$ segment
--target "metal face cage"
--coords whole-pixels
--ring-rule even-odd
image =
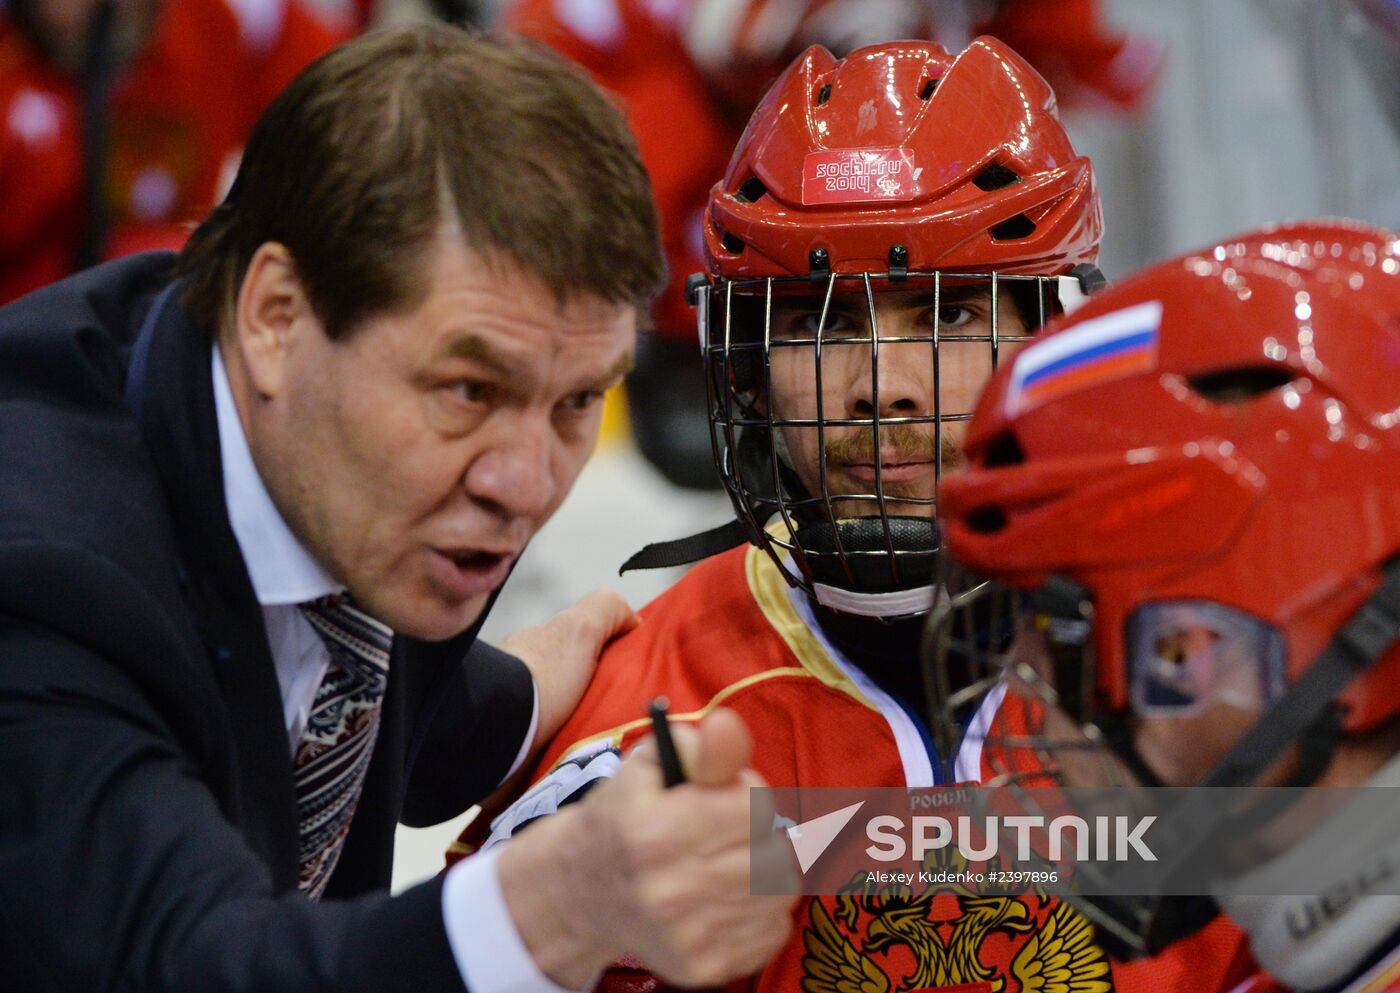
[[[955,371],[972,367],[985,379],[1010,352],[1059,311],[1062,293],[1079,291],[1075,278],[979,273],[895,271],[716,281],[697,290],[696,305],[705,362],[715,464],[738,514],[787,579],[826,606],[848,612],[890,618],[925,613],[934,603],[934,576],[941,545],[936,519],[936,489],[982,385],[953,382]],[[869,395],[854,404],[833,397],[854,376],[865,376]],[[864,480],[853,480],[851,467],[832,461],[837,450],[865,452]],[[813,389],[811,409],[794,411],[787,395],[798,381]],[[891,397],[881,371],[920,384],[910,395]],[[923,316],[881,320],[888,294],[903,294],[900,313]],[[954,309],[977,309],[977,319],[955,326],[943,319]],[[912,469],[922,477],[913,485],[896,478]],[[794,309],[807,312],[802,324],[785,319]],[[893,466],[889,458],[923,459]],[[1014,320],[1003,311],[1014,303]]]
[[[940,755],[955,756],[966,738],[974,739],[990,776],[982,785],[1034,787],[1122,787],[1140,785],[1143,777],[1120,757],[1110,741],[1119,728],[1101,726],[1096,687],[1097,663],[1094,648],[1092,603],[1059,579],[1030,595],[969,574],[949,558],[939,568],[939,585],[950,592],[931,610],[925,628],[922,661],[927,689],[930,734]],[[969,711],[993,693],[1002,700],[989,723],[968,722]]]
[[[926,621],[921,656],[927,690],[930,734],[940,755],[956,756],[966,740],[975,746],[989,775],[979,785],[1015,790],[1025,811],[1052,818],[1062,808],[1043,803],[1054,787],[1125,787],[1141,785],[1141,778],[1110,744],[1123,729],[1095,724],[1096,660],[1094,650],[1092,604],[1077,591],[1055,581],[1031,595],[968,574],[948,559],[939,571],[939,582],[952,593],[938,601]],[[1084,896],[1066,882],[1047,884],[1046,891],[1073,904],[1096,928],[1096,940],[1117,957],[1131,960],[1149,952],[1156,920],[1197,919],[1200,901],[1149,897]],[[996,702],[995,715],[985,724],[967,718],[989,696]],[[1081,878],[1098,874],[1099,868],[1090,863],[1075,866]],[[951,759],[944,776],[952,774]]]

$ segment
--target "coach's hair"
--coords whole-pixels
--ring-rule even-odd
[[[226,198],[193,233],[179,260],[189,284],[183,299],[188,310],[215,335],[228,314],[256,248],[270,241],[286,246],[326,334],[340,338],[373,314],[415,307],[427,291],[424,253],[443,221],[456,222],[470,246],[490,263],[512,262],[538,277],[561,303],[579,292],[645,307],[664,284],[665,272],[651,187],[622,114],[577,68],[533,42],[434,24],[368,34],[330,52],[301,72],[262,115],[251,132],[238,174]]]

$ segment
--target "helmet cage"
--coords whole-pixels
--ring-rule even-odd
[[[964,736],[979,736],[982,756],[991,773],[980,785],[1016,790],[1024,810],[1049,817],[1036,788],[1076,786],[1129,787],[1143,782],[1135,753],[1121,754],[1109,741],[1123,729],[1095,722],[1104,715],[1096,705],[1096,663],[1092,603],[1081,588],[1055,577],[1041,590],[1031,594],[991,581],[980,581],[946,557],[939,577],[953,593],[935,606],[925,627],[921,657],[929,699],[929,729],[939,755],[948,756],[944,782],[952,782],[952,757],[957,755]],[[1187,933],[1200,925],[1201,901],[1188,898],[1086,896],[1066,881],[1047,884],[1047,892],[1074,905],[1095,927],[1097,940],[1115,957],[1130,961],[1154,950],[1162,932]],[[988,727],[965,720],[969,710],[993,691],[1005,694]],[[1043,651],[1023,651],[1032,632],[1040,634]],[[1100,871],[1091,862],[1074,866],[1080,877]],[[1021,720],[1007,717],[1014,712],[1027,716]]]
[[[1093,603],[1082,589],[1057,576],[1033,594],[971,576],[949,557],[940,570],[940,581],[952,593],[933,608],[925,630],[923,660],[929,695],[929,730],[940,755],[955,756],[964,736],[977,736],[991,776],[983,786],[1082,786],[1103,787],[1140,785],[1144,777],[1109,745],[1114,729],[1105,726],[1098,696]],[[966,708],[1001,687],[1024,707],[1001,707],[986,727],[967,727]]]
[[[750,539],[769,554],[787,581],[833,609],[889,618],[922,613],[931,607],[941,543],[934,515],[936,496],[891,495],[879,456],[874,459],[874,486],[859,492],[833,492],[826,453],[829,431],[868,427],[874,452],[881,452],[881,433],[907,424],[931,429],[935,484],[944,472],[945,426],[970,420],[972,409],[950,409],[941,379],[940,358],[950,348],[985,348],[994,372],[1005,344],[1022,342],[1060,308],[1061,288],[1080,296],[1078,278],[936,271],[907,273],[894,271],[850,274],[819,272],[810,277],[720,278],[698,288],[695,301],[704,356],[714,461],[740,519],[749,525]],[[879,397],[881,349],[896,345],[926,344],[932,385],[930,409],[894,416],[883,411]],[[870,417],[853,417],[829,410],[823,387],[824,350],[834,346],[864,346],[870,366]],[[772,363],[776,352],[793,348],[810,349],[816,388],[816,415],[808,419],[774,415]],[[913,335],[884,334],[878,324],[875,301],[878,291],[926,289],[934,316],[927,329]],[[968,335],[939,323],[946,287],[986,286],[989,318],[985,332]],[[803,337],[774,335],[774,302],[794,296],[821,297],[821,309],[814,335]],[[786,451],[783,432],[815,430],[820,461],[815,493],[803,484]],[[833,296],[863,293],[866,327],[858,334],[831,331]],[[1016,299],[1027,333],[1005,335],[999,309],[1003,288]]]

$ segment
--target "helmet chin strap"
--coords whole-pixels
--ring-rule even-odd
[[[889,620],[926,613],[937,600],[936,562],[941,541],[937,523],[931,519],[890,515],[810,521],[802,525],[793,539],[810,581],[812,598],[824,607],[845,613]]]

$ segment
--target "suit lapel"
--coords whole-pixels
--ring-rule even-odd
[[[167,498],[181,556],[190,601],[233,727],[238,761],[239,802],[236,818],[250,845],[270,864],[277,891],[295,888],[297,873],[297,816],[290,757],[279,687],[260,608],[230,523],[225,502],[211,369],[211,339],[185,314],[176,291],[166,303],[153,326],[145,360],[132,368],[144,380],[139,384],[141,426]]]

